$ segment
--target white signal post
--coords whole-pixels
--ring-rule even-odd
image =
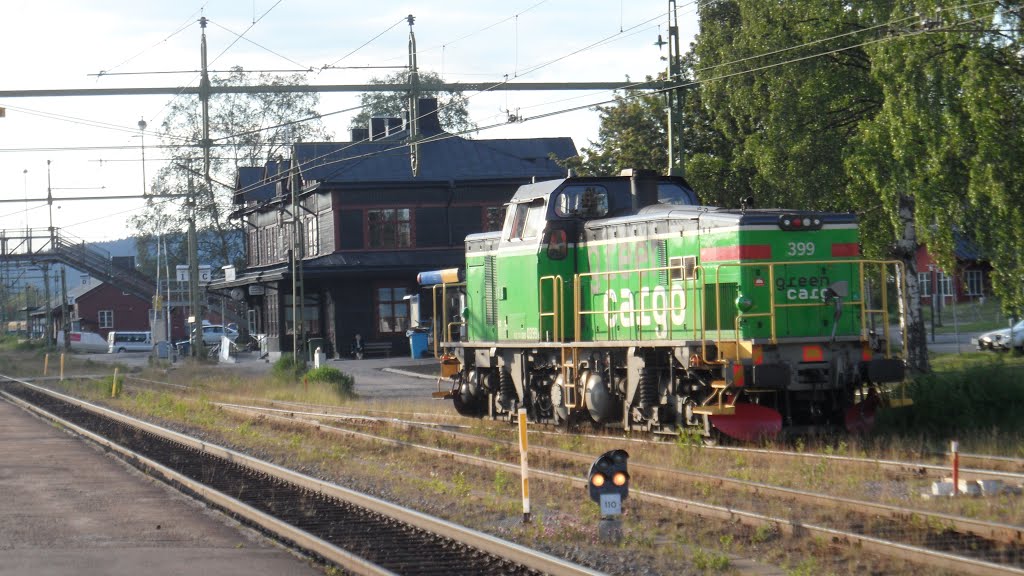
[[[952,478],[953,490],[952,492],[953,496],[957,496],[959,492],[959,445],[958,441],[951,441],[951,445],[950,449],[952,458]]]
[[[527,442],[527,413],[525,408],[520,408],[518,412],[519,443],[521,458],[522,494],[523,508],[523,522],[526,523],[530,522],[531,511],[530,510],[529,489],[528,466],[527,451],[528,447]]]

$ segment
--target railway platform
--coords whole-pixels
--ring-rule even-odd
[[[104,453],[101,449],[48,424],[4,400],[0,400],[0,576],[18,575],[51,576],[102,574],[112,576],[203,574],[232,575],[323,575],[323,571],[265,538]]]

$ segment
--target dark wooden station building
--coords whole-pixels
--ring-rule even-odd
[[[237,172],[234,217],[244,222],[246,233],[246,268],[211,284],[210,288],[227,291],[248,305],[250,332],[264,336],[266,350],[271,358],[294,347],[293,283],[293,190],[296,197],[300,246],[294,253],[301,255],[302,333],[330,356],[348,355],[356,335],[373,344],[390,343],[394,354],[409,353],[410,309],[406,297],[417,292],[416,275],[423,271],[464,266],[464,238],[468,234],[502,228],[504,207],[519,186],[532,181],[564,177],[565,170],[554,161],[577,155],[571,138],[499,139],[470,139],[443,133],[438,120],[435,99],[420,99],[416,152],[409,144],[409,131],[400,118],[372,118],[370,128],[352,130],[352,142],[293,144],[291,160],[272,161],[261,167],[242,168]]]

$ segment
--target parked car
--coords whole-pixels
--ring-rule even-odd
[[[978,337],[975,343],[979,351],[980,350],[1007,351],[1011,349],[1024,352],[1024,320],[1022,320],[1011,327],[992,331],[983,334]]]
[[[100,334],[91,332],[69,332],[70,347],[70,351],[74,352],[93,353],[103,353],[108,351],[109,345],[107,341]],[[57,346],[64,349],[64,335],[63,331],[58,331],[57,336]]]
[[[151,352],[153,345],[151,332],[147,331],[112,331],[108,333],[108,353],[139,352]]]
[[[227,336],[233,343],[238,337],[238,332],[229,327],[226,328],[221,325],[205,325],[202,327],[203,333],[202,337],[205,346],[212,346],[220,343],[223,336]]]

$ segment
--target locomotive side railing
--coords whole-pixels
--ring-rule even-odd
[[[721,310],[721,274],[723,269],[734,268],[761,268],[768,267],[769,279],[769,312],[748,313],[740,310],[734,318],[734,335],[739,336],[741,321],[756,318],[768,318],[770,325],[770,342],[775,345],[778,339],[777,318],[779,309],[814,308],[822,306],[822,301],[781,304],[776,302],[777,296],[775,280],[775,266],[834,265],[856,265],[860,299],[856,300],[840,301],[841,307],[860,308],[861,341],[869,341],[868,325],[872,314],[882,315],[883,335],[886,344],[885,357],[891,356],[891,340],[887,292],[883,285],[881,291],[881,309],[871,309],[866,305],[865,276],[865,266],[877,265],[880,277],[884,279],[886,275],[886,267],[893,266],[898,293],[903,295],[905,279],[902,262],[894,260],[828,260],[785,262],[759,262],[725,263],[716,265],[714,286],[716,306],[716,313]],[[716,332],[716,340],[720,342],[724,340],[722,332],[722,322],[718,321]],[[740,360],[740,350],[738,346],[734,348],[734,360]],[[902,334],[903,350],[906,351],[906,335]],[[901,320],[901,333],[904,324]]]
[[[666,298],[668,305],[663,307],[641,305],[632,307],[629,312],[635,317],[630,326],[623,327],[630,329],[628,336],[638,341],[645,341],[651,337],[644,335],[643,324],[634,319],[660,313],[666,315],[665,329],[666,334],[663,338],[670,339],[689,336],[696,339],[699,333],[703,337],[702,327],[706,322],[697,323],[698,306],[687,307],[686,302],[697,301],[696,296],[703,288],[696,280],[702,276],[699,265],[695,270],[693,278],[674,281],[679,283],[683,292],[683,305],[681,309],[673,304],[670,283]],[[630,293],[639,294],[644,286],[645,275],[666,273],[671,276],[673,271],[678,271],[681,278],[684,266],[679,265],[643,268],[626,271],[622,270],[581,273],[575,274],[573,286],[574,293],[573,311],[576,339],[581,340],[583,318],[589,316],[619,314],[623,312],[611,312],[607,310],[582,310],[583,297],[582,290],[583,284],[590,285],[589,279],[601,278],[610,288],[613,277],[624,275],[636,275],[636,288],[630,287]],[[681,333],[670,320],[674,312],[680,312],[685,316],[690,311],[691,321],[689,328],[683,328]],[[613,327],[608,326],[609,338]]]
[[[584,302],[593,302],[582,297],[584,288],[597,280],[612,290],[613,280],[629,275],[628,289],[632,295],[640,294],[642,289],[655,287],[644,284],[647,275],[677,272],[682,280],[670,280],[666,306],[643,305],[643,298],[635,298],[629,312],[633,316],[629,326],[612,326],[610,321],[605,321],[608,338],[615,332],[626,330],[625,337],[641,342],[652,338],[640,319],[655,314],[665,314],[665,339],[689,338],[702,342],[702,357],[707,361],[723,361],[731,358],[723,356],[721,343],[738,342],[742,321],[757,318],[766,318],[769,325],[769,339],[772,344],[779,342],[778,317],[785,310],[803,308],[821,308],[822,300],[794,303],[777,303],[777,266],[847,265],[856,267],[859,295],[857,300],[840,300],[842,309],[857,309],[860,318],[861,340],[868,343],[870,321],[876,316],[881,316],[883,337],[886,343],[885,356],[892,356],[889,303],[885,281],[891,268],[899,299],[905,291],[905,276],[901,262],[893,260],[838,260],[718,263],[709,267],[695,266],[692,278],[683,278],[681,265],[582,273],[574,275],[573,290],[573,313],[575,340],[583,341],[583,325],[586,318],[603,315],[612,316],[623,312],[609,310],[607,303],[603,309],[585,309]],[[722,317],[723,293],[723,269],[768,268],[768,311],[751,313],[738,310],[731,322]],[[867,302],[866,277],[873,266],[880,278],[881,294],[880,308],[871,308]],[[712,312],[701,297],[709,289],[714,291],[715,326],[709,330],[709,316]],[[679,282],[684,296],[682,311],[674,302],[671,294],[672,282]],[[691,322],[681,330],[671,320],[675,311]],[[714,360],[708,357],[709,336],[713,336],[718,351]],[[732,347],[730,357],[739,361],[741,348],[737,345]],[[598,322],[593,321],[591,338],[596,339]],[[713,271],[714,282],[707,281]],[[907,339],[903,333],[904,352]]]
[[[432,323],[433,350],[435,358],[440,358],[444,352],[441,348],[443,342],[452,342],[453,328],[465,326],[465,320],[452,321],[449,313],[448,300],[448,289],[466,288],[465,282],[443,283],[432,285],[432,303],[434,319]],[[440,300],[437,299],[440,293]]]

